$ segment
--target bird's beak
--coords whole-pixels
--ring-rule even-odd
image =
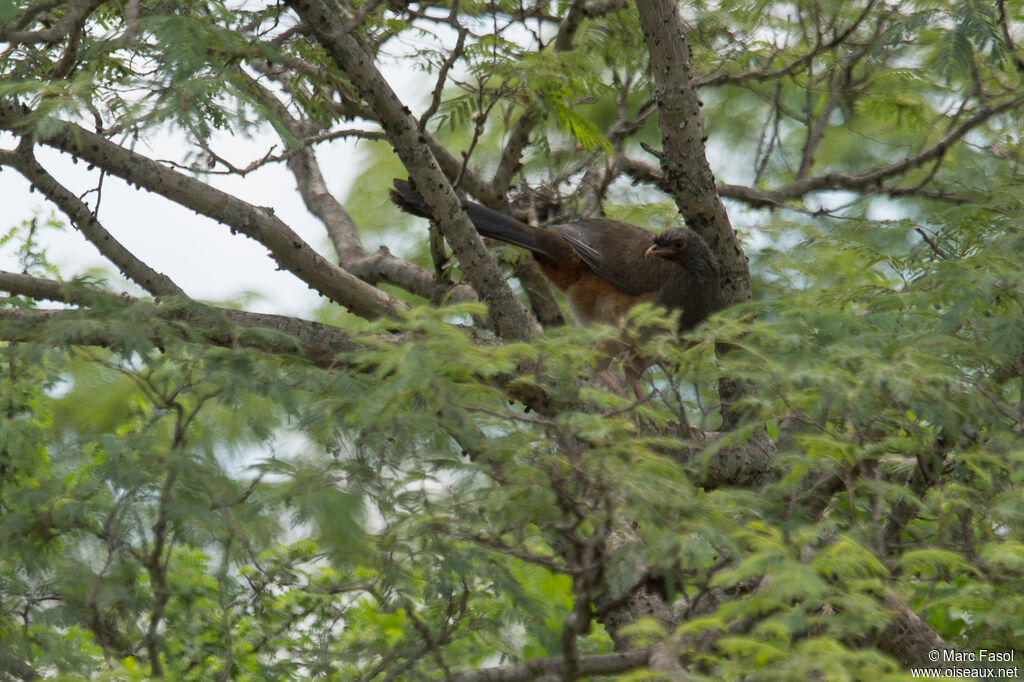
[[[663,253],[667,252],[667,249],[662,248],[655,244],[648,248],[645,252],[644,257],[647,258],[653,255],[659,255]]]

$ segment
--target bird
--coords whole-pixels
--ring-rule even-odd
[[[564,294],[573,317],[583,325],[598,323],[616,325],[631,307],[646,301],[680,314],[677,331],[681,333],[691,330],[720,307],[720,266],[706,243],[694,230],[684,227],[671,228],[659,234],[629,223],[605,219],[586,219],[543,227],[532,226],[508,215],[473,202],[463,201],[463,207],[476,230],[483,236],[524,248],[531,252],[545,278]],[[423,198],[407,180],[395,179],[390,194],[391,201],[405,212],[430,219],[432,215]]]

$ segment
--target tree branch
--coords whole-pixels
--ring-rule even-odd
[[[305,139],[296,146],[291,146],[284,155],[287,164],[295,178],[299,192],[307,209],[320,220],[325,227],[342,267],[371,285],[382,279],[429,300],[444,299],[452,302],[477,301],[476,293],[469,287],[460,284],[445,292],[438,293],[438,282],[430,271],[393,255],[384,247],[372,254],[366,253],[358,228],[344,207],[329,190],[308,135],[309,129],[317,127],[312,121],[296,119],[274,95],[257,82],[250,80],[250,86],[255,94],[279,119],[285,128],[296,137]],[[284,144],[289,144],[288,139],[282,138]]]
[[[753,80],[763,82],[791,74],[808,64],[817,56],[833,49],[845,43],[870,15],[876,0],[870,0],[855,20],[843,31],[834,35],[828,42],[822,42],[819,35],[818,39],[811,49],[774,69],[769,68],[776,54],[782,50],[777,49],[773,51],[772,59],[767,59],[761,67],[733,74],[727,73],[698,77],[696,83],[697,88],[735,83]],[[876,23],[876,29],[884,23],[880,20]],[[722,63],[729,64],[728,59]]]
[[[511,185],[513,176],[520,170],[522,153],[528,144],[530,135],[540,120],[539,114],[534,107],[528,104],[514,124],[504,145],[498,165],[491,179],[491,184],[494,192],[499,196],[504,197]]]
[[[796,174],[796,178],[803,178],[808,175],[813,164],[814,156],[823,137],[832,114],[839,104],[841,95],[846,84],[845,65],[839,65],[832,74],[825,103],[812,121],[812,109],[808,106],[808,117],[805,121],[807,132],[801,156],[801,162]],[[808,89],[808,97],[811,98],[812,89]]]
[[[363,317],[372,318],[396,315],[405,305],[333,264],[318,253],[285,223],[274,215],[272,208],[257,207],[189,176],[167,168],[148,158],[118,145],[75,124],[65,122],[56,124],[56,131],[42,142],[48,145],[84,159],[124,179],[225,224],[266,246],[279,265],[291,272],[318,292]],[[18,132],[25,123],[25,114],[16,103],[0,99],[0,128]]]
[[[904,601],[894,594],[888,593],[883,597],[883,604],[894,613],[894,617],[876,638],[875,644],[880,650],[896,659],[906,668],[932,666],[936,665],[927,655],[932,651],[952,651],[956,649],[947,643]]]
[[[31,681],[42,679],[41,675],[28,663],[5,651],[0,651],[0,673],[5,673],[4,678],[6,682],[6,673],[10,673],[22,680]]]
[[[398,98],[376,68],[369,53],[354,35],[346,33],[338,15],[320,0],[289,0],[289,4],[311,28],[311,32],[319,43],[323,45],[337,66],[349,76],[353,86],[376,113],[388,138],[459,260],[465,274],[482,301],[487,303],[491,322],[501,338],[527,339],[540,328],[515,296],[461,206],[461,202],[454,192],[409,110]]]
[[[99,252],[118,268],[123,275],[156,297],[165,296],[186,296],[185,292],[168,277],[150,267],[121,244],[104,228],[86,204],[49,174],[36,160],[29,139],[24,137],[16,152],[0,152],[0,165],[8,165],[16,169],[51,201],[66,214],[73,224]]]
[[[18,30],[18,26],[27,26],[36,15],[61,3],[40,2],[31,5],[23,11],[23,15],[8,29],[0,30],[0,42],[29,45],[41,43],[48,44],[54,44],[65,39],[74,32],[76,26],[81,26],[89,15],[98,7],[103,4],[103,0],[77,0],[70,11],[55,22],[48,29],[36,31],[28,31]]]
[[[716,190],[715,181],[706,157],[704,129],[700,114],[701,103],[697,95],[689,47],[676,3],[669,0],[638,0],[637,8],[650,56],[655,85],[655,96],[658,106],[662,145],[660,160],[664,178],[664,186],[673,197],[688,226],[703,236],[721,263],[723,303],[728,304],[749,300],[751,293],[748,263]]]
[[[626,7],[626,0],[596,0],[589,2],[582,0],[575,0],[559,24],[558,32],[554,42],[555,49],[559,51],[565,51],[573,49],[574,38],[584,18],[600,16]]]
[[[201,330],[203,342],[226,348],[247,347],[274,354],[303,357],[318,366],[326,368],[334,366],[338,354],[361,349],[362,345],[336,327],[290,317],[220,308],[190,301],[184,306],[153,306],[152,316],[165,321],[187,321]],[[108,306],[121,307],[145,303],[134,297],[88,288],[76,283],[68,283],[4,271],[0,271],[0,290],[38,300],[49,300],[84,307],[103,300]],[[76,310],[27,310],[15,308],[0,308],[0,320],[18,322],[26,326],[22,331],[5,331],[3,335],[7,341],[31,340],[33,329],[52,321],[77,315]],[[104,347],[115,346],[115,340],[102,329],[88,328],[73,335],[65,342]],[[276,338],[264,335],[244,334],[246,328],[271,330],[293,338]],[[225,320],[235,327],[224,327]]]
[[[560,674],[565,663],[561,656],[527,660],[521,663],[458,673],[446,678],[446,682],[527,682],[548,674]],[[610,654],[583,656],[579,658],[579,676],[613,675],[638,669],[647,666],[653,648],[642,648]]]
[[[454,2],[449,17],[449,23],[458,33],[457,43],[441,66],[431,97],[430,103],[425,111],[420,115],[418,124],[421,131],[425,130],[429,120],[437,112],[441,105],[444,87],[447,82],[449,72],[458,60],[463,56],[465,41],[469,31],[458,23],[456,15],[458,3]]]
[[[662,142],[660,161],[666,186],[688,226],[703,236],[721,264],[720,305],[733,304],[751,299],[751,286],[748,260],[740,244],[717,191],[714,178],[706,157],[704,129],[700,113],[701,102],[695,88],[690,50],[676,3],[671,0],[637,0],[637,8],[651,62]],[[732,407],[742,397],[745,383],[734,377],[722,377],[719,381],[723,430],[729,430],[738,423],[739,415]]]
[[[1024,95],[1018,94],[993,106],[983,108],[961,123],[951,128],[935,143],[915,154],[910,155],[898,161],[858,173],[844,173],[834,172],[795,181],[769,192],[776,201],[782,202],[817,190],[862,190],[878,187],[882,181],[913,169],[944,155],[953,144],[963,138],[969,132],[994,116],[1018,107],[1024,104]]]

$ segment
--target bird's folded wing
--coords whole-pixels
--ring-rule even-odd
[[[570,244],[574,251],[593,271],[625,293],[634,296],[642,296],[660,288],[668,276],[672,276],[671,265],[659,259],[645,259],[644,254],[653,242],[653,233],[633,225],[611,220],[595,219],[579,221],[571,224],[554,225],[550,228]]]

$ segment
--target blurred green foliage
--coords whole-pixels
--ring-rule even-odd
[[[1024,640],[1024,290],[1019,121],[996,115],[942,155],[943,165],[908,168],[906,187],[929,181],[956,198],[819,192],[769,209],[732,210],[750,256],[755,299],[717,314],[682,344],[656,310],[634,310],[626,330],[563,328],[517,345],[481,342],[462,324],[481,314],[480,306],[414,307],[403,321],[367,324],[332,308],[321,314],[363,344],[328,368],[289,356],[211,347],[187,320],[156,317],[154,301],[95,305],[31,325],[12,313],[1,318],[0,398],[0,679],[20,677],[18,661],[53,679],[414,680],[563,653],[563,630],[574,605],[597,597],[579,590],[587,541],[605,552],[597,581],[612,602],[649,581],[680,611],[679,628],[644,619],[617,632],[637,646],[700,635],[714,640],[684,653],[695,680],[900,679],[907,676],[877,642],[892,617],[886,595],[903,599],[952,647],[1010,651]],[[860,27],[867,56],[849,70],[814,168],[842,173],[893,161],[941,137],[951,101],[1019,80],[1012,45],[997,29],[998,12],[985,4],[799,2],[700,2],[687,5],[712,151],[721,151],[720,179],[769,189],[797,179],[807,130],[779,112],[824,110],[830,93],[816,75],[841,56],[826,49],[804,70],[734,83],[732,76],[797,60],[817,39],[815,20]],[[136,43],[122,29],[127,2],[102,3],[83,34],[74,73],[56,79],[62,45],[13,45],[0,54],[0,97],[19,96],[37,106],[29,134],[46,137],[58,116],[91,116],[93,108],[140,139],[169,125],[187,132],[200,151],[218,129],[254,135],[282,121],[234,66],[242,59],[300,59],[327,66],[328,57],[305,41],[270,41],[279,6],[145,2]],[[462,85],[444,91],[430,129],[453,154],[473,148],[472,167],[492,172],[511,126],[528,109],[543,119],[516,182],[557,189],[615,148],[608,126],[651,96],[638,22],[629,9],[586,20],[571,51],[555,53],[544,30],[531,37],[486,32],[497,16],[518,17],[518,2],[462,4],[480,34],[461,60]],[[384,145],[367,141],[347,207],[368,238],[428,266],[421,224],[389,207],[385,187],[403,170]],[[780,476],[757,488],[702,484],[719,454],[764,432],[773,437]],[[639,330],[632,341],[659,362],[642,377],[650,398],[642,404],[587,381],[612,340]],[[679,222],[675,208],[653,189],[620,182],[611,188],[604,214],[658,228]],[[287,105],[327,127],[346,118],[324,92],[351,88],[326,66],[293,74],[303,93]],[[449,29],[391,12],[386,4],[359,4],[366,41],[399,34],[418,46]],[[716,386],[722,376],[750,380],[742,428],[695,444],[685,423],[712,432],[720,425]],[[60,276],[34,238],[39,222],[28,222],[0,238],[29,274]],[[386,56],[434,75],[447,55],[440,48],[404,48]],[[598,623],[577,639],[582,655],[613,651],[612,634]],[[632,153],[659,140],[651,117],[625,145]],[[518,399],[540,392],[559,410],[541,414]],[[709,612],[686,611],[711,592],[721,597]],[[73,342],[101,332],[109,343],[102,349]],[[32,308],[24,299],[5,299],[4,311]],[[0,1],[0,23],[20,10]],[[1020,1],[998,4],[1019,18]]]

